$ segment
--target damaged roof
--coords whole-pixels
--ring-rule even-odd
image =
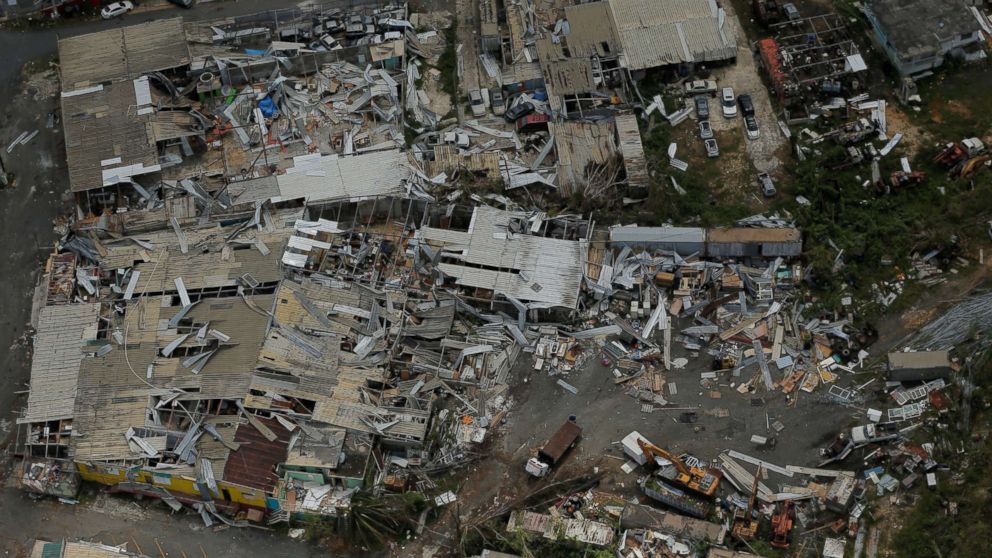
[[[238,426],[234,441],[241,446],[229,454],[224,470],[223,479],[227,482],[272,493],[280,477],[276,471],[277,466],[285,462],[289,452],[289,444],[292,434],[275,419],[255,417],[255,419],[269,429],[276,437],[271,441],[250,423],[243,423]]]
[[[64,93],[61,100],[64,123],[67,164],[71,189],[76,192],[94,189],[119,182],[124,176],[137,175],[158,170],[158,152],[150,124],[154,109],[150,113],[140,114],[135,110],[137,93],[141,86],[131,81],[123,81],[86,90],[80,90],[68,95]]]
[[[396,148],[356,155],[307,155],[294,158],[295,165],[277,177],[281,200],[305,199],[310,202],[327,201],[341,199],[358,199],[404,193],[402,182],[410,176],[407,154]]]
[[[61,39],[58,44],[63,91],[71,91],[80,88],[123,79],[134,79],[146,73],[184,66],[190,63],[190,54],[181,18],[176,17]]]
[[[626,67],[636,70],[689,62],[709,62],[736,57],[736,39],[726,20],[726,15],[714,0],[609,0],[610,14],[622,47],[622,55]]]
[[[426,227],[422,230],[423,239],[430,244],[439,246],[445,257],[455,263],[440,262],[437,266],[445,275],[454,278],[459,285],[490,290],[522,301],[536,303],[536,307],[576,308],[587,254],[587,242],[549,238],[509,232],[510,220],[527,220],[531,215],[526,212],[505,211],[486,206],[474,207],[472,221],[468,231],[457,231]]]
[[[18,419],[18,423],[27,423],[59,420],[72,418],[80,365],[85,355],[85,340],[96,340],[101,304],[96,303],[49,306],[41,308],[37,334],[35,338],[31,372],[31,387],[26,412]],[[110,342],[105,339],[100,345]]]

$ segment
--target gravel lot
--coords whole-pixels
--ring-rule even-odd
[[[738,49],[736,64],[714,69],[713,76],[721,87],[731,86],[737,95],[745,93],[750,94],[755,105],[756,117],[760,131],[760,137],[756,140],[747,140],[747,151],[755,168],[762,172],[773,172],[783,163],[775,155],[787,142],[777,124],[777,119],[771,103],[768,91],[759,74],[760,70],[732,3],[722,3],[728,15],[727,20],[737,37]],[[726,119],[719,115],[718,98],[711,101],[711,122],[715,130],[736,129],[744,135],[743,122],[739,116],[731,120]]]

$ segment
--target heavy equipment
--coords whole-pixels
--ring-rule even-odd
[[[723,474],[714,469],[706,469],[698,467],[689,467],[679,458],[669,452],[642,439],[638,439],[637,444],[651,462],[658,463],[655,458],[659,457],[672,465],[663,466],[657,472],[658,476],[668,481],[709,498],[714,496]]]
[[[992,162],[992,155],[988,154],[982,154],[969,159],[962,164],[961,164],[959,169],[956,169],[956,175],[961,178],[968,178],[982,166],[990,166],[990,162]]]
[[[754,538],[759,526],[759,521],[755,518],[753,514],[757,496],[758,483],[763,469],[759,466],[757,473],[755,474],[750,498],[746,510],[736,509],[731,534],[739,540],[746,541]]]
[[[947,168],[952,169],[967,160],[983,154],[986,150],[984,143],[977,137],[963,139],[960,143],[948,143],[942,151],[934,158],[934,162]]]
[[[791,501],[786,501],[779,512],[775,513],[771,518],[772,534],[771,546],[778,548],[785,549],[789,548],[790,544],[791,532],[793,527],[794,519]]]

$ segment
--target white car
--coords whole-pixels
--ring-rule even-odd
[[[480,117],[485,116],[486,110],[485,103],[479,90],[472,90],[469,94],[470,105],[473,116]]]
[[[721,101],[721,107],[724,118],[733,118],[737,116],[738,110],[736,98],[733,89],[729,87],[722,88]]]
[[[115,2],[104,7],[101,11],[101,17],[108,20],[122,15],[133,10],[134,6],[132,2],[128,1],[122,1],[120,2]]]

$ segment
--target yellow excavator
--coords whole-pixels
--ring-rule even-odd
[[[702,495],[710,498],[714,496],[723,474],[714,469],[706,469],[698,467],[689,467],[680,459],[669,452],[640,438],[637,442],[641,450],[651,462],[658,463],[654,458],[659,457],[671,463],[674,469],[664,468],[658,472],[662,478]]]
[[[739,540],[745,541],[752,540],[755,536],[759,526],[759,521],[753,517],[753,512],[756,501],[758,483],[763,469],[760,467],[755,475],[750,498],[747,508],[743,511],[739,509],[735,510],[734,520],[731,534]]]

